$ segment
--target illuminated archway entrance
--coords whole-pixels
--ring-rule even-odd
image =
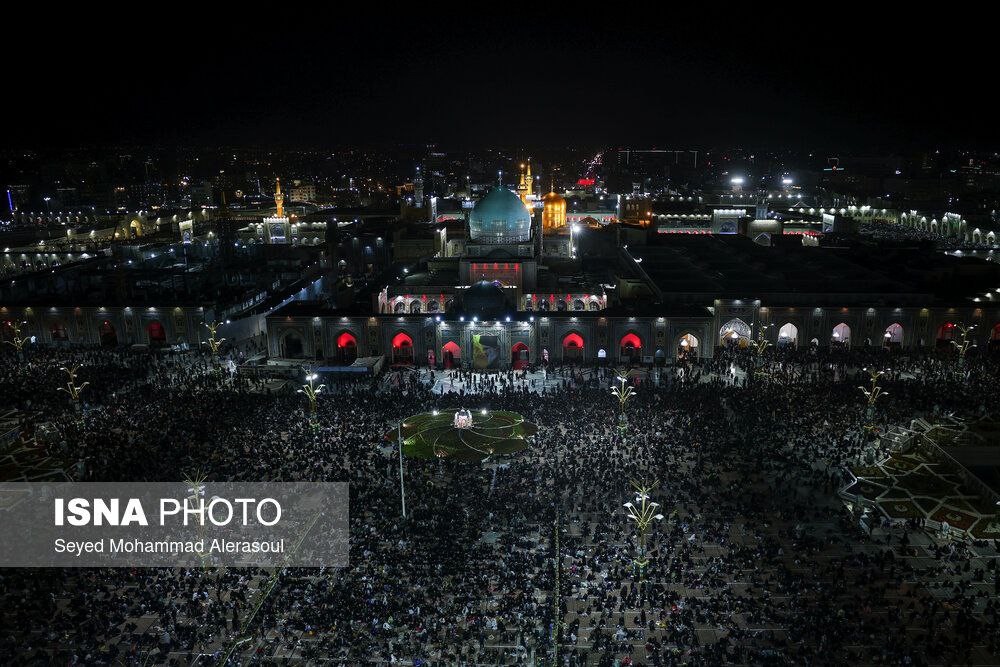
[[[512,348],[512,366],[515,370],[524,368],[529,365],[529,348],[524,342],[516,342]]]
[[[395,335],[392,340],[393,363],[407,365],[412,365],[414,357],[413,342],[411,337],[403,331]]]
[[[583,357],[584,345],[584,340],[578,333],[570,333],[564,337],[562,342],[563,352],[563,360],[566,362],[575,363],[581,361]]]
[[[106,347],[114,347],[118,345],[117,333],[115,327],[111,324],[109,320],[104,320],[99,330],[100,344]]]
[[[887,327],[883,336],[883,344],[887,347],[901,347],[903,342],[903,327],[898,323],[893,323]]]
[[[797,339],[798,331],[796,326],[791,323],[786,323],[779,329],[778,338],[778,346],[781,347],[791,346],[793,347],[797,346]]]
[[[959,335],[958,328],[953,322],[947,322],[938,329],[936,340],[936,346],[938,349],[947,348],[951,348]]]
[[[720,346],[724,347],[737,346],[743,348],[749,344],[751,336],[751,330],[749,325],[741,319],[737,318],[733,318],[724,324],[720,330]]]
[[[447,369],[458,367],[460,365],[461,355],[461,349],[459,345],[453,341],[448,341],[442,348],[442,363],[444,368]]]
[[[833,328],[831,342],[835,347],[843,346],[844,347],[850,347],[851,329],[846,323],[840,323]]]
[[[699,341],[697,337],[689,333],[682,336],[679,341],[677,349],[677,355],[678,359],[697,358],[698,354]]]
[[[165,329],[160,321],[152,321],[147,326],[147,332],[149,344],[156,347],[165,345],[167,341]]]
[[[345,365],[350,365],[358,358],[357,345],[357,341],[355,336],[349,332],[343,332],[338,337],[336,341],[337,351],[337,359],[340,364]]]
[[[633,364],[640,363],[642,359],[642,340],[634,333],[627,333],[620,341],[620,360],[625,363]]]

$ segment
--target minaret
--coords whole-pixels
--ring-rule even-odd
[[[274,197],[276,206],[276,211],[275,218],[284,218],[283,206],[284,196],[281,191],[280,182],[280,178],[276,178],[276,188]]]
[[[291,228],[289,218],[284,215],[284,196],[281,190],[280,183],[280,179],[276,179],[276,186],[274,197],[276,207],[276,211],[274,217],[265,217],[263,221],[263,229],[267,243],[290,243],[292,240]]]
[[[522,202],[529,211],[531,210],[531,203],[534,197],[533,192],[533,180],[531,171],[530,160],[525,164],[521,165],[523,170],[527,169],[521,173],[520,181],[517,190]]]

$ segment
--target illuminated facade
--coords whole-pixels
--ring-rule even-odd
[[[551,191],[543,197],[542,223],[545,230],[553,230],[565,227],[567,222],[566,212],[567,204],[564,198],[554,191]]]
[[[264,237],[269,244],[283,244],[291,242],[291,227],[289,218],[284,215],[284,195],[281,190],[280,179],[276,179],[276,188],[274,196],[275,200],[276,210],[275,216],[264,218]]]
[[[526,164],[521,165],[522,172],[521,172],[519,184],[517,188],[518,195],[525,207],[531,212],[534,200],[533,183],[530,161]]]

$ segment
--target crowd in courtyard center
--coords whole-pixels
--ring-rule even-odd
[[[866,452],[864,368],[881,368],[888,397],[878,405],[874,423],[881,430],[919,417],[949,414],[967,418],[1000,415],[1000,361],[973,354],[959,367],[953,354],[877,350],[770,350],[763,365],[747,350],[723,350],[713,359],[630,373],[625,380],[635,391],[619,421],[618,369],[565,366],[489,372],[392,369],[377,379],[325,380],[314,425],[295,382],[281,391],[201,354],[156,355],[143,351],[38,348],[0,356],[0,395],[5,408],[18,409],[25,435],[48,423],[57,435],[35,445],[58,460],[83,461],[71,474],[83,481],[176,481],[197,474],[224,481],[349,481],[352,548],[349,567],[322,569],[41,569],[0,571],[4,621],[0,634],[0,661],[10,665],[213,664],[590,665],[691,665],[996,664],[1000,659],[997,553],[985,545],[933,539],[915,522],[871,535],[863,531],[837,492],[851,480],[847,468]],[[449,460],[405,460],[408,519],[401,520],[397,453],[385,434],[408,415],[446,408],[517,411],[540,428],[528,450],[477,465]],[[650,530],[645,568],[636,567],[636,533],[622,506],[635,498],[634,483],[648,488],[665,515]],[[78,411],[64,391],[65,366],[77,366],[83,406]]]

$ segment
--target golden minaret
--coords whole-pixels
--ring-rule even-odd
[[[522,171],[519,184],[517,188],[519,196],[526,208],[530,211],[532,207],[531,202],[533,198],[533,182],[531,170],[530,161],[521,165]]]
[[[274,195],[276,207],[276,216],[274,217],[280,218],[284,217],[283,206],[284,195],[282,194],[280,184],[280,178],[276,178],[276,190]]]

